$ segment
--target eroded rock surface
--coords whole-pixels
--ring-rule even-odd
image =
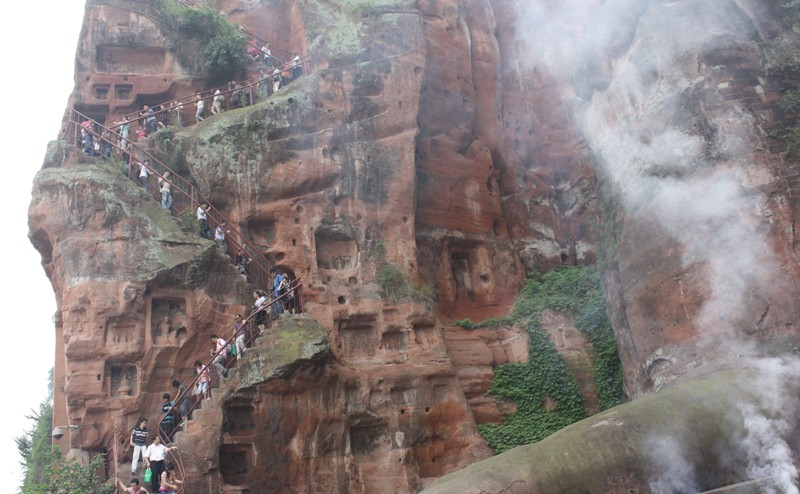
[[[541,178],[531,164],[534,149],[513,147],[492,122],[509,117],[504,107],[518,89],[504,86],[492,7],[479,1],[466,10],[454,0],[418,4],[401,0],[374,4],[315,2],[219,2],[215,7],[274,44],[272,49],[311,55],[313,73],[292,83],[265,102],[141,143],[191,182],[278,267],[303,280],[306,312],[326,330],[332,358],[319,367],[318,382],[287,381],[273,402],[266,398],[256,408],[258,417],[284,416],[282,423],[270,425],[282,439],[269,446],[254,438],[235,444],[216,442],[222,422],[206,425],[207,417],[195,419],[209,435],[198,458],[184,458],[193,474],[187,481],[194,488],[253,489],[256,481],[303,487],[313,471],[332,478],[307,489],[328,492],[408,492],[491,454],[476,431],[473,412],[484,420],[498,419],[495,405],[476,391],[490,383],[492,366],[524,357],[519,348],[482,365],[481,383],[465,396],[461,371],[449,357],[442,333],[445,321],[469,316],[476,320],[506,313],[528,269],[594,260],[587,224],[594,195],[574,193],[586,187],[586,168],[566,165],[560,174]],[[251,289],[211,243],[183,234],[176,223],[132,183],[69,148],[62,159],[49,161],[35,184],[30,236],[42,255],[59,301],[56,420],[73,424],[96,424],[92,440],[72,443],[92,452],[110,451],[113,438],[125,438],[139,414],[154,417],[172,379],[190,380],[193,359],[207,355],[210,333],[230,330],[233,314],[246,310]],[[180,51],[149,3],[89,4],[71,105],[104,123],[143,104],[163,103],[211,85]],[[409,287],[399,299],[389,298],[378,280],[387,265],[398,267]],[[114,187],[103,192],[98,182],[86,191],[80,174],[103,172]],[[159,224],[177,238],[161,239],[150,223]],[[123,465],[130,453],[123,440],[118,455]],[[252,392],[232,405],[247,408]],[[532,221],[527,210],[548,211]],[[514,132],[528,134],[520,122]]]
[[[785,452],[790,451],[781,423],[796,419],[796,363],[787,365],[773,361],[766,365],[741,362],[745,370],[719,372],[685,382],[599,414],[561,430],[537,444],[519,447],[447,476],[421,492],[428,494],[536,493],[573,492],[601,493],[660,492],[704,492],[719,487],[754,480],[747,492],[791,492],[792,477],[783,467],[793,468],[791,456],[781,453],[756,474],[752,456],[754,447],[763,440],[773,441],[772,446]],[[762,411],[773,414],[767,431],[756,424]],[[780,393],[779,397],[764,392],[765,388]]]
[[[380,0],[365,2],[219,0],[213,6],[273,44],[274,50],[311,55],[311,74],[293,82],[266,101],[179,131],[162,132],[142,143],[193,184],[278,267],[303,280],[308,323],[324,327],[331,355],[283,381],[260,376],[225,395],[227,407],[190,435],[204,453],[189,459],[192,487],[252,491],[255,480],[318,492],[408,492],[491,454],[476,433],[476,424],[500,419],[499,405],[484,396],[495,365],[525,359],[524,339],[512,330],[464,332],[447,323],[506,314],[529,271],[597,261],[596,237],[602,236],[611,315],[621,348],[627,395],[637,398],[676,381],[693,369],[743,353],[782,353],[798,344],[795,167],[769,133],[794,123],[777,108],[778,91],[793,84],[780,47],[797,43],[771,10],[751,0],[666,2],[625,1],[586,3],[598,22],[570,22],[579,32],[531,44],[529,34],[550,33],[551,24],[531,22],[530,2]],[[251,289],[213,244],[189,235],[133,183],[74,150],[53,148],[35,184],[30,213],[31,236],[56,291],[58,304],[55,420],[85,427],[71,445],[98,453],[126,434],[139,415],[154,415],[171,379],[189,380],[194,359],[207,354],[210,333],[231,328],[233,313],[245,311]],[[191,58],[182,58],[148,2],[88,4],[71,105],[104,122],[143,104],[162,103],[211,85]],[[585,367],[569,321],[553,313],[545,323],[556,346]],[[242,412],[274,433],[269,441],[260,433],[233,440],[223,428]],[[388,264],[404,274],[407,291],[392,299],[380,281]],[[551,42],[585,40],[575,56],[564,50],[554,69],[544,57]],[[671,32],[685,33],[665,55],[660,37]],[[557,26],[560,2],[540,2]],[[704,215],[690,205],[697,195],[708,197]],[[619,27],[611,32],[592,33],[591,25]],[[716,343],[733,340],[746,343],[735,348]],[[713,205],[732,206],[716,216]],[[324,479],[312,486],[309,471]]]

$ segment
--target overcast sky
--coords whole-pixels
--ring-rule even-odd
[[[45,2],[6,2],[2,8],[6,26],[0,33],[3,57],[2,93],[4,114],[0,122],[5,188],[0,196],[5,234],[2,250],[4,265],[0,287],[0,305],[6,338],[1,385],[3,400],[2,411],[3,425],[0,429],[0,473],[5,479],[1,492],[15,492],[21,482],[20,460],[14,439],[34,424],[25,418],[46,397],[48,372],[53,365],[54,351],[54,329],[52,318],[56,308],[54,294],[41,266],[40,257],[27,239],[27,209],[31,199],[32,179],[42,165],[47,143],[57,137],[61,119],[73,86],[74,58],[83,15],[84,0],[49,0]]]

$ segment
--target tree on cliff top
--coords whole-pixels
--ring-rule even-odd
[[[206,72],[209,77],[220,79],[235,77],[235,71],[251,59],[246,54],[247,39],[244,33],[219,13],[205,8],[192,8],[179,4],[173,0],[154,0],[157,18],[169,40],[171,48],[184,66],[196,73]]]

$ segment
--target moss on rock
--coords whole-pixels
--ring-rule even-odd
[[[242,388],[260,384],[276,378],[287,379],[300,369],[312,363],[324,364],[330,355],[326,331],[317,321],[305,315],[284,315],[271,325],[253,348],[249,349],[237,372]]]

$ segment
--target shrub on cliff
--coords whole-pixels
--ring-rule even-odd
[[[34,422],[32,429],[24,431],[22,435],[15,438],[24,473],[23,483],[20,489],[19,494],[68,494],[88,492],[100,494],[113,492],[113,488],[102,486],[95,472],[104,464],[103,455],[97,455],[87,466],[75,459],[65,459],[58,447],[51,446],[51,442],[53,406],[52,402],[53,380],[53,369],[50,370],[49,394],[41,403],[38,410],[26,417]]]
[[[170,48],[175,52],[178,59],[184,67],[197,74],[205,73],[210,77],[220,79],[230,79],[238,68],[250,60],[246,52],[247,39],[242,31],[220,14],[209,9],[184,7],[173,0],[151,0],[154,4],[158,20],[169,40]]]

